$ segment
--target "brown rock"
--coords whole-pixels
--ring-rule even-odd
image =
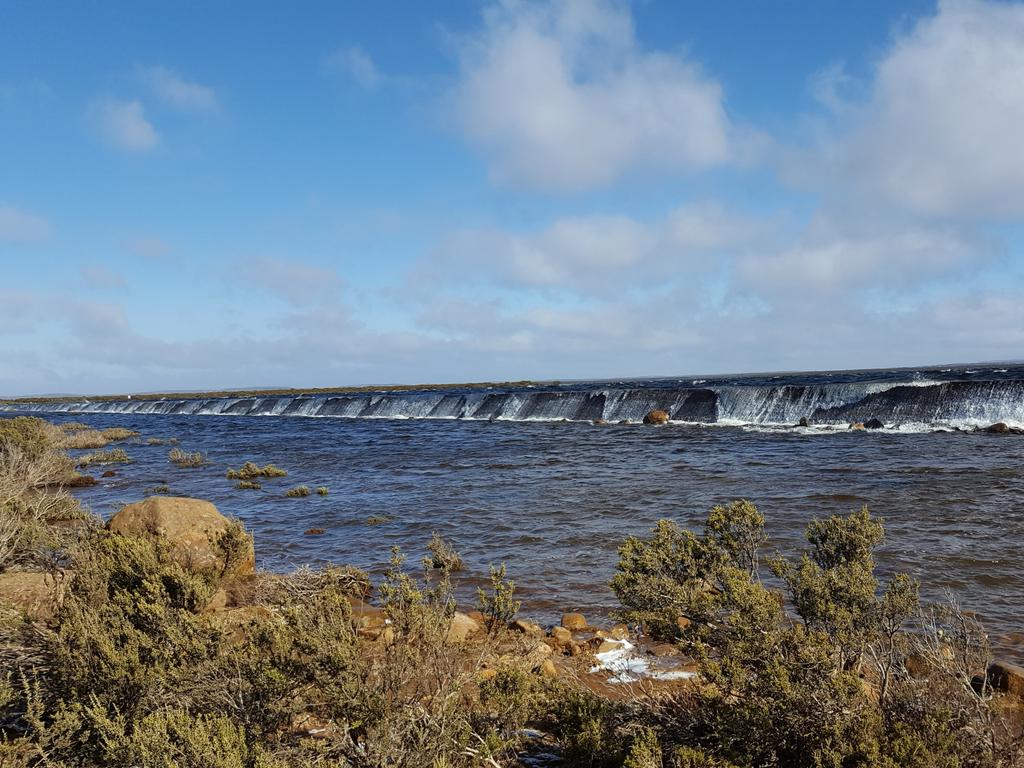
[[[660,658],[677,656],[681,655],[680,650],[674,645],[670,643],[661,643],[651,646],[647,652],[656,657]]]
[[[849,429],[855,431],[865,430],[865,424],[858,422],[849,424]]]
[[[692,623],[690,619],[684,616],[679,616],[676,620],[676,625],[680,632],[685,631]]]
[[[544,633],[543,629],[537,624],[531,621],[523,619],[516,619],[509,624],[509,629],[513,631],[528,635],[542,637]]]
[[[603,639],[595,649],[595,653],[599,654],[620,649],[623,647],[621,642],[611,640]]]
[[[310,528],[305,531],[305,535],[323,535],[326,531],[322,528],[317,528],[313,527],[315,528]]]
[[[228,604],[228,594],[223,588],[218,588],[202,612],[207,614],[225,610]]]
[[[579,613],[564,613],[561,618],[561,626],[572,631],[577,631],[586,630],[588,626],[587,620],[583,614]]]
[[[1002,422],[998,422],[991,425],[985,429],[986,432],[994,434],[1007,434],[1011,431],[1008,425]]]
[[[230,521],[220,513],[212,503],[197,499],[178,497],[151,497],[143,501],[127,505],[111,518],[107,525],[110,530],[127,535],[155,535],[165,538],[170,544],[173,558],[187,568],[199,571],[208,570],[221,571],[224,567],[224,559],[217,545],[218,539],[228,528]],[[247,555],[234,569],[232,575],[243,575],[255,572],[255,556],[250,539]]]
[[[466,641],[467,639],[480,632],[482,628],[476,621],[467,615],[457,612],[453,616],[446,638],[448,643],[458,643]]]
[[[568,629],[562,626],[557,626],[552,628],[551,632],[551,636],[557,646],[566,646],[572,643],[572,632]]]
[[[0,601],[13,607],[26,617],[33,620],[46,621],[53,618],[64,596],[71,577],[70,572],[60,571],[54,574],[38,572],[15,572],[0,573]]]
[[[355,597],[348,597],[351,606],[352,620],[357,629],[370,629],[374,628],[379,629],[385,627],[387,623],[385,612],[381,608],[370,605]]]
[[[613,626],[609,632],[610,637],[619,640],[627,640],[629,637],[629,630],[626,624],[619,623]]]
[[[106,478],[115,477],[117,473],[115,470],[105,470],[101,475],[102,478]]]
[[[473,610],[466,613],[467,617],[468,616],[482,626],[486,626],[487,620],[485,616],[481,611],[477,610]]]
[[[667,423],[670,418],[668,413],[663,410],[652,410],[644,416],[643,423],[650,425],[659,425]]]
[[[1006,662],[998,661],[992,663],[988,669],[988,680],[994,690],[1000,691],[1024,700],[1024,667]]]

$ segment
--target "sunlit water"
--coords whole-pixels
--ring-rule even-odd
[[[184,450],[202,452],[210,462],[201,468],[179,469],[167,462],[168,445],[125,444],[134,463],[112,466],[117,474],[80,494],[95,512],[109,517],[121,504],[141,499],[148,488],[167,483],[172,494],[210,499],[223,513],[239,516],[254,533],[260,567],[285,571],[304,564],[349,563],[379,574],[395,544],[417,562],[435,530],[453,543],[467,561],[458,588],[468,602],[491,564],[505,562],[528,614],[545,621],[571,609],[600,617],[616,607],[607,583],[613,574],[617,547],[629,534],[644,534],[660,518],[671,518],[686,526],[699,527],[710,505],[744,497],[754,501],[768,518],[769,548],[791,556],[804,548],[803,531],[811,518],[849,512],[866,504],[886,521],[887,539],[877,558],[884,575],[904,569],[921,579],[927,600],[945,600],[947,590],[967,609],[979,612],[1003,651],[1016,654],[1024,597],[1024,480],[1021,473],[1024,436],[972,433],[845,432],[841,433],[753,432],[731,427],[670,425],[663,427],[572,423],[89,414],[54,418],[136,429],[145,437],[178,437]],[[287,478],[264,481],[262,491],[236,491],[224,472],[246,460],[275,463],[289,471]],[[330,487],[327,497],[286,498],[283,491],[297,484]],[[368,525],[371,517],[388,517],[386,524]],[[309,528],[324,528],[324,535],[306,535]]]

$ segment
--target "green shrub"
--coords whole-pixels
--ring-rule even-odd
[[[32,459],[37,458],[51,449],[59,440],[63,439],[63,434],[57,429],[44,420],[34,417],[19,416],[12,418],[0,418],[0,451],[5,450],[5,446],[14,446],[25,456]]]
[[[504,563],[498,568],[490,565],[490,592],[477,587],[478,608],[485,617],[487,628],[492,633],[496,633],[507,626],[515,617],[520,608],[520,602],[514,600],[515,586],[514,582],[506,578],[506,567]]]
[[[430,568],[451,571],[461,571],[463,567],[463,561],[456,550],[438,534],[434,533],[427,547],[428,555],[425,559],[425,565]]]
[[[300,485],[287,490],[285,496],[295,498],[302,497],[306,497],[310,495],[310,489],[304,485]]]

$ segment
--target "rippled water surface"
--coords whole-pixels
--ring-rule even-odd
[[[984,617],[997,642],[1015,654],[1013,635],[1024,628],[1024,478],[1024,436],[990,434],[862,432],[818,434],[752,432],[730,427],[606,425],[582,423],[77,414],[59,419],[136,429],[145,437],[178,437],[184,450],[204,452],[210,463],[197,469],[178,469],[167,462],[168,446],[125,445],[135,462],[113,468],[117,474],[81,494],[95,512],[108,517],[120,504],[140,499],[147,489],[166,482],[172,494],[210,499],[226,514],[238,515],[254,532],[261,567],[284,570],[303,564],[348,563],[379,572],[396,544],[418,559],[434,530],[453,542],[467,563],[459,588],[467,600],[492,563],[506,562],[528,614],[547,620],[567,609],[600,615],[615,607],[607,583],[613,572],[617,545],[629,534],[643,534],[661,517],[697,528],[711,505],[743,497],[753,500],[767,517],[771,548],[790,555],[802,549],[804,527],[811,518],[852,511],[864,504],[886,519],[887,540],[877,559],[884,573],[905,569],[922,579],[926,599],[941,600],[946,590]],[[272,462],[289,470],[289,477],[265,482],[261,491],[236,491],[224,471],[245,461]],[[330,487],[327,497],[284,498],[284,491],[295,484]],[[373,516],[390,518],[385,524],[367,525]],[[324,536],[305,535],[313,527],[326,529]]]

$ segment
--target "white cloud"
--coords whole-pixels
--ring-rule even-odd
[[[170,69],[160,66],[143,69],[143,76],[159,99],[177,109],[192,111],[217,111],[220,105],[216,91],[211,87],[195,82],[186,80]]]
[[[345,285],[335,270],[287,260],[260,257],[238,261],[231,274],[241,277],[242,282],[294,305],[301,306],[327,301],[336,298]]]
[[[951,227],[927,227],[909,224],[875,226],[865,231],[859,231],[820,215],[797,240],[779,249],[749,252],[738,261],[738,275],[748,289],[769,295],[796,294],[809,289],[831,293],[855,293],[871,287],[902,288],[920,286],[966,265],[976,266],[990,259],[994,253],[993,245]]]
[[[81,266],[79,271],[85,283],[94,288],[106,290],[111,289],[120,289],[125,287],[126,283],[124,277],[116,273],[102,265],[97,264]]]
[[[52,227],[48,221],[40,215],[6,204],[0,203],[0,242],[9,242],[22,245],[36,243],[44,241],[52,235]]]
[[[111,99],[102,99],[93,103],[90,108],[91,114],[102,136],[115,147],[132,152],[143,152],[153,149],[159,144],[160,138],[156,130],[146,117],[142,103],[136,100],[126,101]]]
[[[351,79],[364,89],[371,91],[379,87],[383,79],[382,75],[371,57],[365,50],[358,46],[351,46],[335,51],[325,59],[324,65],[326,69],[339,73]]]
[[[152,237],[138,237],[123,241],[122,246],[129,254],[151,261],[161,261],[167,259],[173,251],[172,246],[160,238]]]
[[[506,287],[561,291],[584,295],[615,293],[635,289],[656,290],[674,282],[713,269],[718,261],[733,249],[746,247],[770,232],[765,223],[710,203],[681,206],[650,223],[623,216],[597,215],[558,218],[540,231],[516,234],[494,229],[461,231],[450,236],[421,270],[416,281],[425,280],[427,275],[453,282],[492,282]]]
[[[464,133],[486,153],[494,174],[501,180],[522,181],[545,189],[578,190],[606,184],[635,168],[689,171],[729,162],[735,153],[730,145],[730,124],[724,108],[721,86],[683,54],[645,51],[635,37],[629,9],[611,0],[557,0],[545,5],[507,0],[486,10],[483,30],[461,45],[460,80],[453,95],[457,119]]]
[[[823,184],[835,187],[841,196],[853,191],[867,201],[880,201],[920,215],[993,218],[1024,215],[1024,153],[1019,150],[1024,123],[1024,4],[973,0],[942,0],[935,15],[920,20],[906,33],[895,39],[880,61],[867,100],[847,116],[852,126],[846,134],[823,148],[824,157],[815,159]]]

